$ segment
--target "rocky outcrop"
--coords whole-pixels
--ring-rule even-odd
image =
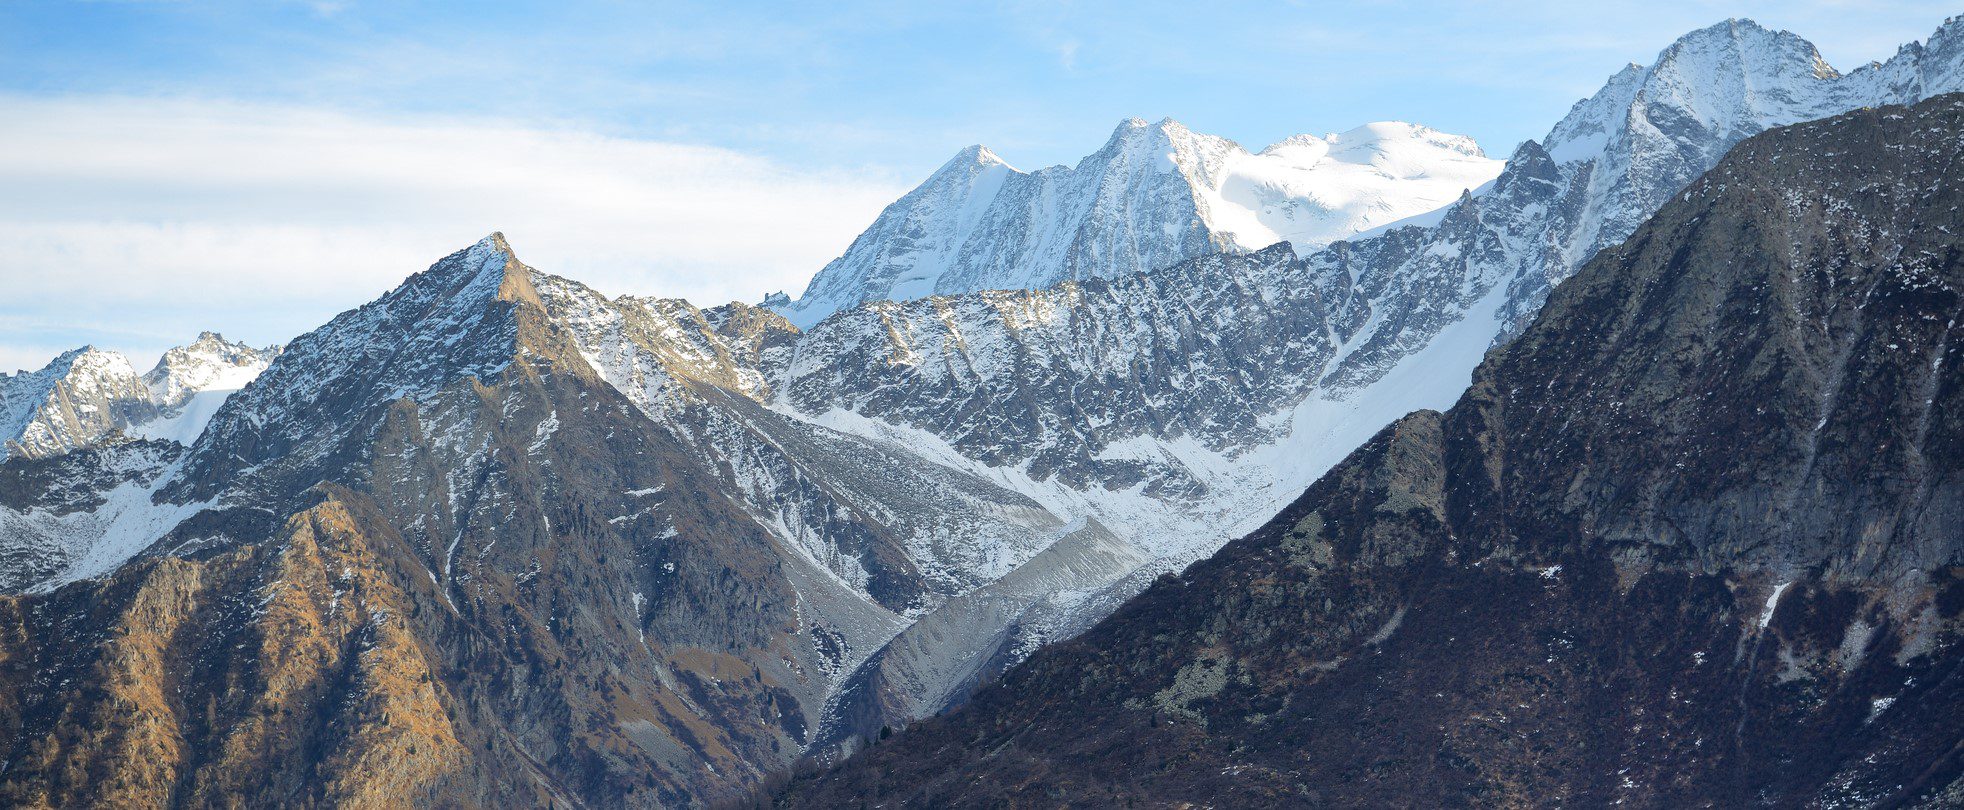
[[[230,341],[215,332],[202,332],[193,343],[167,350],[153,369],[144,375],[145,384],[152,391],[152,400],[162,408],[182,408],[198,395],[207,392],[231,392],[242,388],[259,374],[283,349],[279,346],[256,348],[240,342]]]
[[[958,711],[910,729],[792,791],[791,806],[907,802],[934,806],[1543,804],[1942,805],[1962,787],[1958,630],[1964,627],[1964,421],[1963,353],[1964,223],[1959,223],[1964,96],[1946,96],[1911,107],[1880,107],[1756,136],[1558,290],[1527,332],[1483,362],[1468,393],[1448,412],[1416,412],[1383,431],[1263,528],[1181,575],[1166,577],[1082,637],[1041,652]]]

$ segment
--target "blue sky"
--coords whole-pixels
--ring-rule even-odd
[[[619,292],[678,295],[709,303],[798,286],[898,194],[962,146],[980,141],[1024,169],[1073,160],[1097,148],[1120,118],[1169,116],[1255,148],[1294,133],[1339,131],[1372,120],[1403,119],[1473,136],[1496,156],[1545,129],[1625,62],[1646,62],[1680,33],[1735,15],[1802,34],[1843,70],[1890,55],[1898,44],[1927,36],[1953,8],[1927,2],[1357,3],[758,3],[42,2],[0,2],[0,115],[16,124],[0,134],[0,184],[17,190],[0,208],[0,235],[16,248],[4,281],[28,292],[0,305],[0,368],[36,364],[66,345],[90,341],[146,355],[212,327],[262,343],[292,337],[489,230],[505,229],[528,262]]]

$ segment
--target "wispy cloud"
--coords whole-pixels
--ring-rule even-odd
[[[1078,54],[1082,44],[1075,39],[1062,42],[1056,46],[1060,64],[1067,69],[1072,69],[1076,67]]]
[[[721,299],[798,286],[897,194],[965,144],[984,142],[1026,168],[1079,160],[1124,117],[1168,117],[1252,145],[1379,120],[1408,120],[1475,136],[1494,154],[1537,136],[1625,62],[1646,62],[1680,33],[1738,15],[1814,39],[1832,64],[1848,69],[1929,33],[1956,0],[1686,0],[1581,4],[1542,0],[1378,0],[1350,3],[1024,0],[949,5],[877,0],[805,5],[679,0],[658,7],[598,0],[533,3],[215,2],[0,3],[0,237],[13,249],[0,274],[0,366],[48,354],[78,340],[175,342],[203,327],[280,340],[366,298],[437,256],[494,228],[506,229],[527,261],[610,289]],[[877,166],[864,174],[807,167]]]
[[[755,299],[774,289],[796,290],[904,189],[898,178],[806,169],[726,149],[602,136],[580,131],[513,127],[489,120],[361,117],[290,106],[107,97],[49,99],[0,98],[0,188],[0,243],[9,245],[0,313],[0,367],[32,365],[65,346],[92,340],[146,355],[210,327],[260,342],[285,339],[375,295],[445,254],[494,230],[504,230],[527,263],[591,283],[602,291],[685,297],[707,303]]]

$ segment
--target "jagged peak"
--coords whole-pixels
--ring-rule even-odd
[[[1317,149],[1326,149],[1329,143],[1328,138],[1333,136],[1318,136],[1310,134],[1296,134],[1270,144],[1261,150],[1260,154],[1271,155],[1304,148]]]
[[[1130,117],[1120,121],[1108,138],[1105,146],[1107,150],[1120,147],[1125,144],[1143,140],[1150,135],[1151,125],[1144,118]]]
[[[458,253],[477,266],[478,271],[488,270],[493,262],[516,262],[516,256],[502,231],[494,231]]]
[[[1262,261],[1295,260],[1299,257],[1292,244],[1286,239],[1255,251],[1252,255]]]
[[[1728,17],[1728,18],[1688,32],[1680,36],[1665,50],[1684,45],[1694,45],[1703,42],[1719,40],[1737,40],[1746,36],[1765,35],[1776,35],[1787,32],[1768,29],[1750,18]]]
[[[707,309],[701,311],[704,319],[719,331],[735,328],[762,328],[797,335],[801,330],[791,321],[775,310],[738,301],[733,301],[724,305]]]
[[[234,341],[226,338],[219,332],[206,330],[199,333],[195,340],[171,350],[180,353],[186,350],[196,350],[232,353],[244,352],[257,353],[276,350],[278,346],[256,347],[242,341]]]
[[[1737,115],[1759,115],[1753,111],[1767,105],[1791,105],[1797,93],[1760,93],[1760,86],[1781,81],[1798,85],[1839,80],[1843,75],[1827,63],[1813,44],[1789,31],[1769,29],[1748,18],[1729,18],[1684,34],[1662,49],[1649,67],[1631,63],[1612,75],[1597,92],[1575,103],[1541,142],[1552,158],[1561,164],[1594,157],[1624,127],[1633,105],[1659,102],[1683,107],[1712,126],[1729,126]],[[1769,112],[1773,119],[1786,119],[1797,113]]]
[[[36,415],[56,390],[64,386],[101,390],[124,390],[128,386],[141,388],[133,367],[122,353],[85,345],[62,353],[36,371],[22,370],[15,375],[0,374],[0,460],[13,454],[6,447]]]
[[[515,258],[509,244],[501,232],[493,232],[465,248],[455,251],[434,263],[425,273],[440,272],[446,275],[467,275],[474,276],[486,270],[492,261],[504,262]]]
[[[1509,157],[1509,163],[1522,159],[1534,159],[1541,158],[1545,159],[1547,155],[1545,147],[1535,139],[1528,139],[1521,142]]]
[[[1165,117],[1156,122],[1149,122],[1142,118],[1132,117],[1123,120],[1115,127],[1107,142],[1107,148],[1128,144],[1138,144],[1182,140],[1199,136],[1194,131],[1172,117]]]
[[[171,484],[172,497],[199,498],[211,496],[254,467],[306,447],[319,449],[347,439],[356,414],[404,400],[419,400],[463,379],[489,380],[522,356],[562,358],[537,313],[544,311],[532,279],[534,271],[517,260],[503,233],[493,233],[414,274],[390,291],[291,341],[252,382],[227,399],[189,448],[188,461],[199,473]],[[316,475],[294,463],[270,475]]]
[[[440,298],[474,300],[493,297],[508,301],[536,301],[537,295],[531,283],[532,269],[519,260],[502,232],[493,232],[466,248],[452,253],[410,279],[400,289],[422,288]]]
[[[1828,64],[1811,42],[1789,31],[1769,29],[1748,18],[1730,18],[1687,33],[1661,51],[1652,69],[1652,73],[1669,68],[1672,64],[1690,54],[1707,52],[1714,47],[1731,49],[1742,58],[1750,58],[1752,49],[1756,46],[1779,48],[1804,61],[1817,78],[1830,79],[1840,77],[1840,73]]]
[[[1964,15],[1957,15],[1945,19],[1930,35],[1920,42],[1911,42],[1904,45],[1899,49],[1899,53],[1907,51],[1916,52],[1927,50],[1945,50],[1945,46],[1964,39]]]
[[[1224,137],[1195,132],[1170,116],[1153,123],[1134,117],[1120,122],[1102,149],[1078,163],[1079,170],[1123,155],[1131,156],[1123,162],[1137,168],[1149,167],[1158,171],[1178,171],[1203,184],[1211,182],[1211,176],[1226,157],[1247,151],[1237,143]]]
[[[960,150],[937,170],[936,176],[952,172],[966,172],[1000,166],[1014,171],[1014,167],[986,146],[981,144],[973,144]]]
[[[41,369],[41,373],[62,376],[74,373],[78,369],[103,369],[120,370],[126,368],[133,368],[127,358],[119,352],[102,349],[91,343],[62,353]]]
[[[78,358],[84,355],[99,351],[93,344],[86,344],[78,347],[61,352],[42,368],[43,372],[60,368],[65,368],[70,365]]]
[[[1559,166],[1546,149],[1537,140],[1529,139],[1518,145],[1508,159],[1505,170],[1496,178],[1493,189],[1496,195],[1506,196],[1523,187],[1522,183],[1533,182],[1545,187],[1552,187],[1559,184],[1561,175]]]
[[[149,374],[153,377],[167,373],[170,368],[181,365],[194,364],[208,360],[236,364],[259,362],[280,352],[281,348],[278,344],[262,348],[253,346],[241,341],[232,341],[213,331],[202,331],[194,341],[166,351]]]

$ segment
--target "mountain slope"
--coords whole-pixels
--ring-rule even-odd
[[[833,313],[862,303],[997,289],[1040,289],[1065,280],[1121,276],[1154,270],[1203,253],[1256,250],[1287,239],[1300,247],[1316,247],[1361,231],[1438,208],[1490,180],[1500,169],[1470,139],[1400,122],[1380,122],[1326,137],[1296,136],[1252,154],[1227,139],[1195,133],[1169,118],[1154,125],[1135,119],[1121,123],[1103,148],[1073,167],[1056,166],[1028,174],[1013,168],[982,146],[960,152],[919,187],[889,207],[846,253],[819,272],[797,302],[772,302],[797,325],[806,329]]]
[[[1769,127],[1959,89],[1942,83],[1964,79],[1964,26],[1955,21],[1890,62],[1841,76],[1795,35],[1730,21],[1691,33],[1664,51],[1652,68],[1628,68],[1551,130],[1547,147],[1526,143],[1488,190],[1448,207],[1433,227],[1402,227],[1297,256],[1280,246],[1248,255],[1212,255],[1142,274],[1064,283],[1043,290],[983,293],[864,305],[807,330],[780,367],[764,368],[776,400],[818,420],[844,412],[943,441],[959,456],[1080,491],[1149,482],[1147,492],[1160,497],[1244,484],[1217,471],[1241,466],[1261,447],[1336,444],[1330,463],[1383,424],[1414,408],[1448,406],[1485,347],[1515,334],[1552,286],[1603,247],[1617,242],[1742,138]],[[1346,413],[1358,413],[1362,431],[1334,429]],[[1900,74],[1931,75],[1929,81],[1879,81]],[[1289,480],[1268,469],[1261,480]]]
[[[136,554],[194,554],[273,537],[318,480],[399,496],[399,527],[441,573],[469,550],[457,529],[469,504],[445,499],[494,471],[482,432],[435,421],[420,428],[444,448],[419,455],[415,476],[372,484],[376,436],[399,399],[422,401],[470,376],[502,374],[514,357],[519,322],[531,323],[568,367],[582,366],[651,422],[693,485],[712,490],[779,555],[804,602],[799,655],[817,655],[799,689],[812,740],[849,740],[939,709],[1042,642],[1071,636],[1147,585],[1259,525],[1343,456],[1403,412],[1451,405],[1486,347],[1502,340],[1609,227],[1598,213],[1635,184],[1660,201],[1679,188],[1639,173],[1620,187],[1596,184],[1599,164],[1714,159],[1730,141],[1776,117],[1733,86],[1787,85],[1819,107],[1868,93],[1923,91],[1932,81],[1856,84],[1856,76],[1943,76],[1954,24],[1886,65],[1837,79],[1805,45],[1741,21],[1692,33],[1626,80],[1632,97],[1667,96],[1670,103],[1624,101],[1617,83],[1577,109],[1614,109],[1593,158],[1526,145],[1489,189],[1449,207],[1434,226],[1401,227],[1299,257],[1287,246],[1196,259],[1150,273],[1066,283],[1041,291],[989,292],[856,307],[805,332],[764,309],[735,306],[705,310],[663,299],[606,299],[572,282],[509,268],[509,248],[487,242],[297,344],[266,378],[229,399],[186,455],[104,455],[22,478],[87,492],[51,501],[31,490],[0,510],[9,555],[28,560],[15,587],[43,589],[110,571]],[[1733,58],[1715,86],[1664,94],[1689,53]],[[1082,519],[1109,529],[1119,546],[1092,554],[1046,554]],[[662,518],[652,502],[607,512],[618,531]],[[1693,108],[1739,125],[1657,127]],[[565,406],[527,412],[538,441]],[[951,623],[965,628],[960,650],[933,637]],[[1053,595],[1013,586],[1016,581],[1071,583]],[[986,610],[968,610],[969,593],[992,593]]]
[[[1945,804],[1964,794],[1960,622],[1964,622],[1964,452],[1963,333],[1953,328],[1964,311],[1963,95],[1784,128],[1752,139],[1556,292],[1532,327],[1483,362],[1469,391],[1448,413],[1416,412],[1382,432],[1265,527],[1177,577],[1168,576],[1084,636],[1039,654],[950,716],[926,722],[794,791],[794,807],[902,801],[932,805],[1423,804]]]
[[[567,332],[545,316],[531,272],[495,237],[446,259],[381,300],[296,340],[255,383],[226,401],[196,444],[165,464],[144,505],[154,512],[189,511],[145,556],[100,578],[39,595],[0,598],[10,623],[0,633],[7,768],[0,789],[10,803],[196,805],[220,795],[270,803],[538,803],[557,796],[600,805],[690,805],[747,789],[794,758],[820,713],[846,622],[881,612],[761,526],[681,439],[649,420],[587,365]]]

